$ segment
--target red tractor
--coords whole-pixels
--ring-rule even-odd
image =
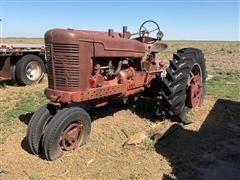
[[[138,33],[131,34],[124,25],[122,33],[115,32],[111,29],[106,32],[66,29],[53,29],[46,32],[45,39],[48,75],[48,88],[45,89],[45,95],[51,101],[35,112],[30,121],[27,131],[27,138],[30,149],[35,154],[44,153],[47,160],[54,160],[60,157],[64,151],[72,150],[84,144],[88,140],[91,129],[91,120],[89,114],[82,107],[82,103],[92,106],[98,107],[106,105],[109,101],[124,100],[130,97],[134,97],[143,96],[158,99],[167,114],[170,118],[179,122],[188,123],[189,121],[185,113],[185,107],[194,108],[202,104],[204,96],[204,89],[206,74],[204,57],[201,50],[192,48],[185,48],[177,51],[171,60],[168,68],[164,68],[164,63],[157,58],[157,54],[167,48],[167,44],[159,43],[163,36],[158,24],[150,20],[143,23],[140,28]]]

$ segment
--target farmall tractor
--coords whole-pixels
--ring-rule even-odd
[[[131,34],[124,25],[122,33],[116,32],[111,29],[106,32],[91,31],[68,29],[53,29],[46,32],[45,39],[48,75],[48,88],[45,89],[45,95],[51,101],[35,112],[30,121],[27,131],[27,139],[30,149],[33,154],[43,153],[47,160],[54,160],[60,157],[64,151],[69,151],[83,145],[89,138],[91,130],[91,120],[89,115],[82,105],[83,104],[98,107],[106,105],[109,101],[124,100],[130,97],[141,97],[156,98],[164,109],[166,114],[172,119],[179,122],[188,123],[189,121],[185,113],[185,107],[194,108],[201,105],[204,97],[205,71],[205,62],[203,54],[200,49],[186,48],[177,51],[170,60],[169,67],[165,68],[163,62],[157,58],[157,54],[167,48],[167,44],[159,43],[164,34],[160,31],[159,25],[155,22],[150,20],[145,22],[141,25],[138,33]]]

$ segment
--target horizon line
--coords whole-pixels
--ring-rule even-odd
[[[215,40],[201,39],[202,40],[196,39],[164,39],[160,41],[206,41],[221,42],[240,42],[240,40]],[[1,37],[0,39],[45,39],[42,37]]]

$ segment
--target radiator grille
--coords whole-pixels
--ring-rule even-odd
[[[72,89],[80,87],[79,86],[79,45],[71,44],[46,44],[46,55],[47,61],[48,77],[49,87],[52,88],[61,88],[59,89],[70,88]]]

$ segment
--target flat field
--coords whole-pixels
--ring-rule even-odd
[[[240,165],[240,42],[177,41],[164,41],[170,46],[167,50],[158,56],[163,59],[169,60],[174,52],[178,49],[186,47],[194,47],[202,49],[205,55],[208,73],[207,92],[204,105],[188,113],[195,122],[185,126],[180,125],[165,139],[155,142],[149,138],[138,145],[124,145],[128,138],[138,132],[145,132],[151,135],[154,131],[163,129],[173,124],[167,119],[159,119],[150,113],[149,102],[143,102],[138,109],[132,110],[131,105],[121,106],[107,106],[92,112],[92,133],[88,143],[74,151],[65,153],[60,159],[50,162],[41,157],[30,154],[25,138],[27,125],[34,111],[44,104],[48,102],[42,92],[47,86],[46,78],[39,84],[24,87],[10,86],[0,88],[0,179],[28,179],[32,180],[43,179],[230,179],[239,179]],[[10,43],[41,43],[43,39],[27,39],[4,39],[3,42]]]

